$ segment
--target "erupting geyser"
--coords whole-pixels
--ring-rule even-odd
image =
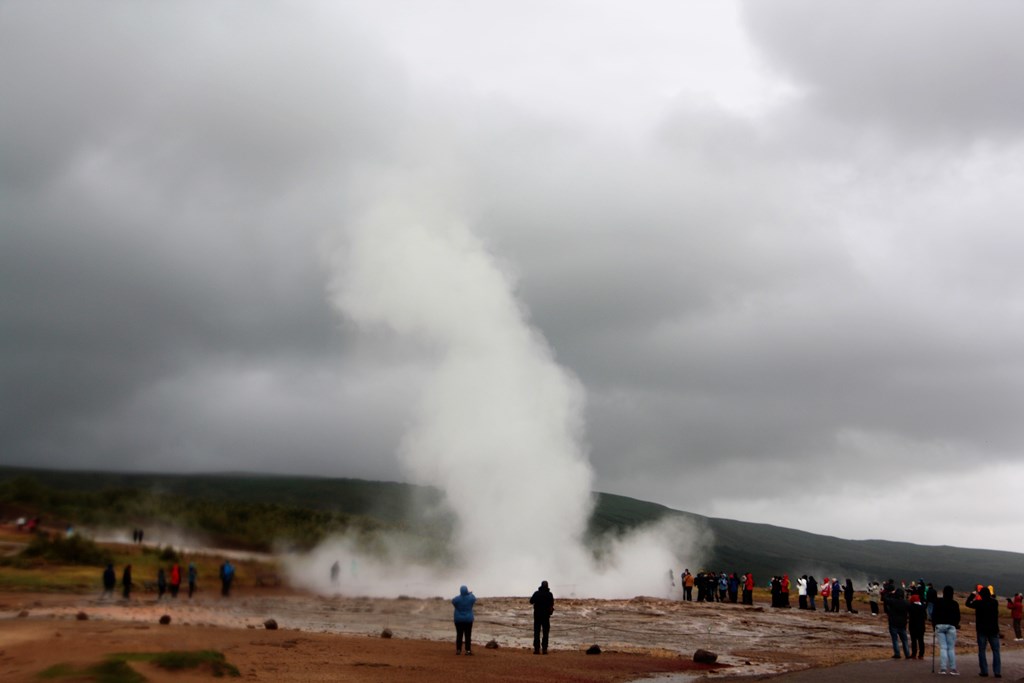
[[[457,519],[451,567],[445,571],[420,567],[372,567],[370,558],[356,560],[379,580],[369,591],[441,594],[467,582],[480,594],[528,594],[541,579],[550,579],[556,592],[595,596],[662,594],[667,570],[678,565],[682,539],[648,532],[617,541],[602,556],[600,567],[581,540],[591,512],[592,472],[582,445],[583,391],[576,379],[557,364],[545,340],[529,323],[509,278],[465,225],[424,212],[410,213],[384,201],[349,229],[335,264],[331,292],[336,308],[362,327],[380,327],[422,346],[433,361],[411,427],[402,441],[400,456],[413,481],[442,488]]]

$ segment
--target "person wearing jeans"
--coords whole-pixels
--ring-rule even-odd
[[[903,657],[910,659],[910,652],[908,646],[907,624],[908,618],[909,604],[904,598],[904,591],[898,588],[892,596],[886,595],[882,597],[888,614],[888,624],[894,653],[893,659],[901,659],[898,641],[902,644]]]
[[[982,588],[980,592],[972,592],[966,602],[966,606],[975,610],[980,676],[989,676],[986,655],[986,645],[992,648],[992,670],[995,677],[1001,677],[1001,669],[1000,646],[998,616],[999,604],[991,594],[988,588]]]
[[[960,626],[960,613],[959,604],[953,599],[954,591],[952,586],[948,585],[943,588],[942,597],[936,600],[933,605],[932,618],[934,632],[940,655],[940,674],[958,675],[956,664],[955,646],[957,637],[957,632]]]

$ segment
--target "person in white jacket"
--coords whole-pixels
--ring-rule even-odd
[[[879,604],[881,591],[880,584],[876,581],[868,584],[867,590],[868,598],[872,616],[878,616],[879,612]]]
[[[808,608],[807,601],[807,576],[803,575],[797,580],[798,592],[798,608],[804,610]]]

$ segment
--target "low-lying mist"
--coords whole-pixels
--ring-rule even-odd
[[[629,597],[640,594],[663,594],[667,590],[669,569],[698,565],[696,533],[677,518],[624,535],[583,542],[592,509],[592,474],[584,439],[584,390],[575,377],[558,363],[541,333],[529,324],[527,312],[514,295],[514,283],[466,225],[431,208],[411,209],[405,201],[384,197],[344,232],[332,261],[331,296],[337,309],[366,333],[391,336],[408,345],[426,371],[414,416],[397,454],[413,482],[440,488],[456,521],[450,544],[425,563],[414,539],[397,535],[382,537],[371,554],[353,537],[337,537],[289,564],[293,580],[326,592],[425,596],[454,594],[462,583],[485,595],[516,595],[532,592],[541,580],[548,580],[556,594],[595,597]],[[338,562],[338,581],[331,582],[330,567]]]

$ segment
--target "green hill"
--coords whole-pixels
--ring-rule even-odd
[[[162,522],[201,532],[215,542],[240,547],[268,549],[283,538],[297,547],[311,547],[329,533],[353,530],[369,539],[381,528],[431,539],[433,548],[441,547],[451,528],[451,518],[440,511],[443,495],[435,489],[400,483],[328,478],[242,474],[169,475],[58,471],[0,467],[0,514],[7,517],[32,511],[62,524],[128,526]],[[915,579],[921,576],[941,587],[948,582],[961,590],[978,583],[992,583],[1004,596],[1024,588],[1024,554],[878,540],[853,541],[769,525],[700,516],[632,498],[597,492],[590,527],[591,537],[632,528],[675,515],[710,533],[713,542],[703,560],[706,569],[754,573],[760,585],[776,573],[850,576],[859,584],[865,579]]]

